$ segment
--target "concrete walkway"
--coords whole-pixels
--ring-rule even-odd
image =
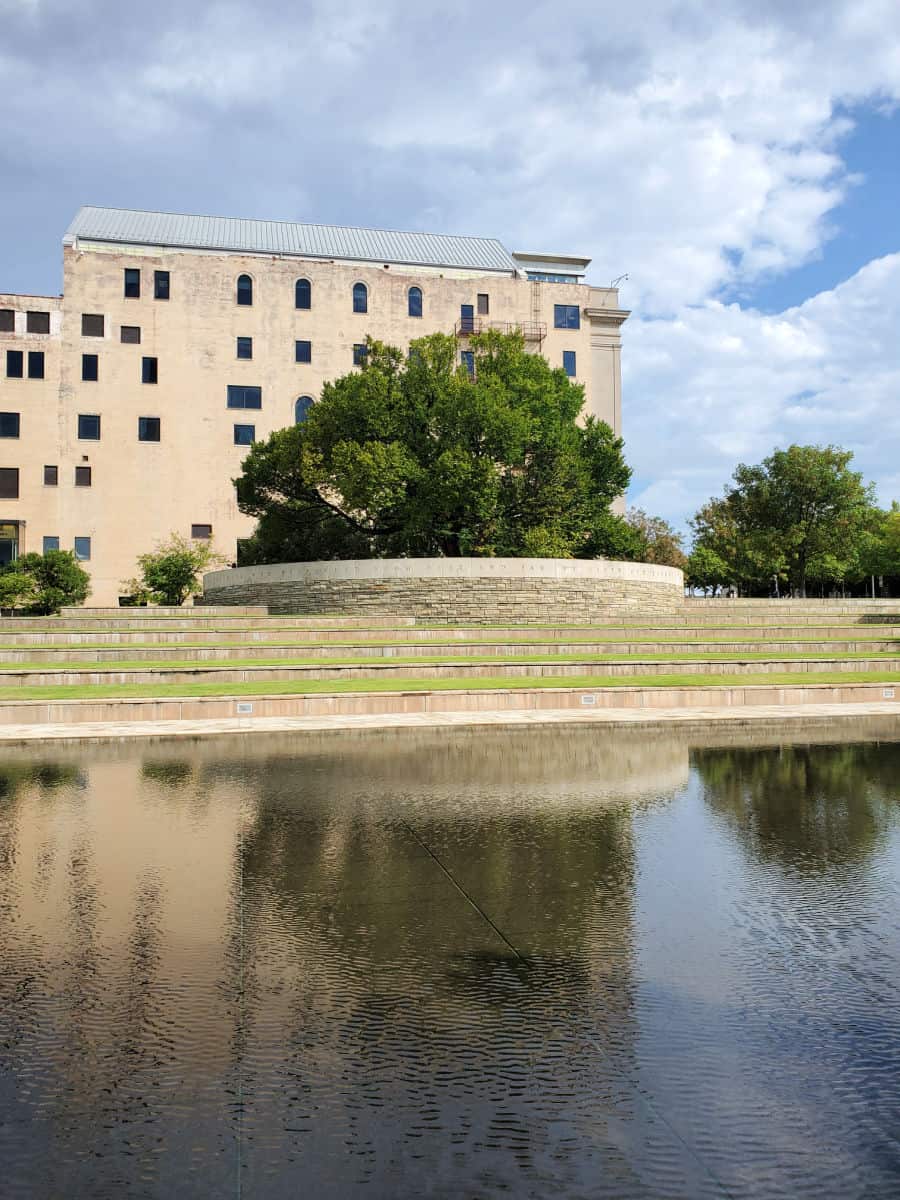
[[[295,717],[230,718],[195,720],[104,722],[69,724],[0,724],[0,742],[14,743],[50,740],[115,739],[149,737],[169,738],[261,733],[487,726],[509,726],[547,724],[651,725],[670,724],[702,726],[762,722],[814,721],[875,716],[894,716],[900,731],[900,707],[895,703],[854,703],[771,705],[697,708],[604,708],[587,711],[556,710],[413,713]]]

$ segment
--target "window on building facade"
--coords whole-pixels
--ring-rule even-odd
[[[45,334],[49,334],[50,330],[50,316],[49,312],[37,311],[29,311],[26,315],[26,330],[28,333]]]
[[[236,292],[236,301],[238,305],[245,306],[251,306],[253,302],[253,285],[251,277],[245,274],[238,277]]]
[[[43,482],[45,486],[58,486],[58,465],[45,465],[43,469]]]
[[[100,440],[101,432],[101,419],[99,415],[93,414],[78,414],[78,438],[82,440]]]
[[[89,561],[91,558],[91,538],[88,536],[76,536],[74,539],[74,550],[75,558],[80,561]]]
[[[227,407],[233,409],[261,409],[261,387],[253,386],[227,385]]]
[[[360,367],[365,366],[367,360],[368,346],[364,343],[353,345],[353,364]]]
[[[236,357],[239,359],[252,359],[253,355],[253,342],[251,337],[237,337],[236,342]]]
[[[423,297],[422,290],[418,287],[414,286],[409,288],[408,295],[408,314],[410,317],[421,318],[423,314]]]
[[[6,357],[6,374],[8,378],[22,378],[24,373],[24,355],[22,351],[16,350],[7,350]]]
[[[563,351],[562,358],[562,362],[563,368],[568,376],[574,378],[576,375],[576,351]]]
[[[141,273],[139,269],[133,268],[124,268],[124,296],[127,298],[139,298],[141,293]]]
[[[467,350],[461,352],[461,362],[470,377],[474,378],[475,374],[475,360],[474,351]]]
[[[580,308],[576,305],[555,304],[554,307],[554,328],[575,329],[580,328]]]
[[[489,294],[479,293],[477,296],[477,311],[478,315],[489,315]]]
[[[138,417],[138,440],[146,442],[160,442],[161,420],[157,417]]]
[[[76,487],[92,487],[92,468],[89,466],[76,466],[74,480]]]
[[[0,468],[0,499],[17,499],[19,496],[19,468]]]
[[[462,304],[460,307],[460,320],[459,329],[461,333],[473,333],[475,329],[474,307],[470,304]]]
[[[154,270],[154,298],[157,300],[168,300],[170,297],[170,275],[169,271],[159,270]]]
[[[45,556],[49,551],[58,551],[60,548],[60,540],[58,536],[47,536],[45,535],[42,540],[42,552]]]
[[[83,336],[92,336],[103,337],[105,333],[105,318],[103,314],[92,314],[82,313],[81,330]]]
[[[141,328],[136,326],[126,326],[124,325],[120,327],[120,339],[122,343],[131,344],[141,344]]]
[[[19,438],[20,434],[20,414],[16,412],[0,412],[0,438]]]
[[[158,359],[155,357],[142,357],[142,383],[147,384],[156,384],[158,381]]]
[[[298,363],[311,363],[311,342],[307,340],[297,340],[295,343],[295,361]]]
[[[311,284],[308,279],[302,278],[296,281],[295,286],[295,308],[305,310],[311,309]]]
[[[247,424],[235,424],[233,431],[234,444],[239,445],[251,445],[255,440],[255,426]]]
[[[45,376],[45,356],[43,351],[28,351],[28,369],[27,371],[29,379],[43,379]]]
[[[98,355],[94,354],[82,354],[82,381],[98,381],[98,366],[99,362]]]
[[[303,423],[307,418],[313,403],[313,398],[310,396],[300,396],[295,403],[294,419],[296,424]]]
[[[367,304],[368,290],[365,284],[361,282],[357,282],[353,287],[352,297],[353,301],[353,312],[358,313],[367,313]]]
[[[212,524],[191,524],[191,538],[195,540],[208,539],[212,538]]]
[[[0,309],[0,332],[15,332],[15,311],[11,309]]]

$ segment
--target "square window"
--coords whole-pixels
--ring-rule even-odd
[[[142,357],[142,383],[147,384],[156,384],[158,381],[158,359],[155,357]]]
[[[105,333],[105,318],[103,314],[90,314],[82,313],[82,336],[90,336],[103,337]]]
[[[75,558],[80,561],[89,561],[91,558],[91,537],[82,536],[74,538],[74,548]]]
[[[237,337],[236,355],[238,359],[252,359],[253,355],[252,352],[253,346],[251,337]]]
[[[576,375],[576,351],[563,351],[562,358],[563,369],[567,375],[573,379]]]
[[[43,482],[45,486],[58,486],[58,465],[45,465],[43,469]]]
[[[477,311],[478,315],[487,315],[489,312],[489,294],[479,293],[477,296]]]
[[[17,499],[19,496],[19,468],[0,468],[0,499]]]
[[[191,529],[191,538],[197,540],[204,539],[208,539],[212,537],[212,524],[192,524]]]
[[[19,438],[20,434],[20,414],[16,412],[0,412],[0,438]]]
[[[154,298],[157,300],[168,300],[170,297],[170,272],[161,270],[154,270]]]
[[[98,356],[95,354],[82,354],[82,381],[98,381]]]
[[[148,442],[160,442],[161,423],[160,418],[154,417],[138,417],[138,440]]]
[[[311,363],[311,342],[299,340],[295,342],[295,361],[298,363]]]
[[[8,378],[22,378],[24,373],[24,355],[22,351],[18,350],[7,350],[6,357],[6,374]]]
[[[92,487],[92,468],[89,466],[75,466],[75,487]]]
[[[101,418],[99,415],[87,414],[78,414],[78,438],[82,440],[100,440],[101,434]]]
[[[122,343],[131,344],[140,344],[141,340],[141,328],[136,326],[126,326],[124,325],[120,327],[120,339]]]
[[[233,409],[261,409],[261,387],[251,386],[227,385],[227,407]]]
[[[127,298],[139,298],[141,291],[141,273],[139,269],[131,268],[126,268],[124,271],[124,296]]]
[[[28,379],[43,379],[45,376],[45,357],[44,352],[36,351],[28,351]]]
[[[367,359],[367,353],[368,351],[367,344],[353,344],[353,364],[356,366],[365,366]]]
[[[251,445],[255,440],[255,426],[247,424],[236,424],[234,427],[234,445]]]
[[[461,352],[461,361],[463,366],[466,370],[470,378],[474,378],[475,374],[475,360],[474,351],[468,350]]]
[[[26,330],[28,333],[49,334],[50,330],[50,316],[49,312],[34,311],[28,311],[26,317]]]
[[[45,556],[49,551],[58,551],[60,548],[58,536],[44,536],[42,542],[42,552]]]
[[[580,308],[576,305],[555,304],[554,307],[554,328],[575,329],[580,328]]]
[[[0,309],[0,332],[15,332],[15,311],[11,309]]]

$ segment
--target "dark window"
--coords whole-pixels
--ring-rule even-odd
[[[126,326],[124,325],[120,327],[120,339],[122,343],[131,344],[141,344],[141,328],[134,326]]]
[[[142,383],[147,384],[156,384],[158,381],[158,361],[156,357],[142,357]]]
[[[474,307],[469,304],[462,304],[460,310],[460,333],[473,333],[475,328],[474,317]]]
[[[295,403],[295,424],[303,423],[307,418],[310,410],[313,404],[313,398],[309,396],[300,396]]]
[[[255,426],[246,424],[234,424],[234,444],[239,445],[251,445],[255,440]]]
[[[101,314],[90,314],[82,313],[82,336],[94,336],[103,337],[105,332],[105,317]]]
[[[563,363],[563,368],[569,377],[576,377],[576,351],[563,351],[562,357]]]
[[[576,305],[555,304],[554,307],[554,328],[575,329],[580,328],[580,308]]]
[[[58,486],[58,465],[45,465],[43,469],[43,481],[45,486]]]
[[[489,294],[479,293],[477,296],[477,311],[478,315],[487,315],[489,312]]]
[[[311,342],[299,340],[295,342],[295,361],[298,363],[311,363]]]
[[[154,270],[154,298],[158,300],[168,300],[170,297],[170,272],[161,270]]]
[[[474,377],[475,373],[475,364],[474,351],[467,350],[461,352],[461,361],[467,372],[470,377]]]
[[[131,268],[126,268],[124,271],[124,296],[128,298],[139,298],[141,291],[141,273],[139,269]]]
[[[26,329],[28,333],[49,334],[50,330],[50,316],[49,312],[34,311],[28,311],[26,317]]]
[[[353,344],[353,364],[356,366],[365,366],[367,359],[368,348],[366,344]]]
[[[92,487],[92,468],[89,466],[75,466],[75,486],[80,487]]]
[[[28,379],[43,379],[45,375],[45,357],[44,352],[36,351],[28,351]]]
[[[15,311],[10,309],[0,309],[0,332],[15,332]]]
[[[421,318],[423,313],[423,301],[422,290],[418,287],[409,287],[408,296],[408,315],[411,317]]]
[[[78,537],[74,537],[74,551],[76,559],[80,561],[89,561],[91,558],[91,538],[86,536]]]
[[[18,438],[20,435],[20,414],[16,412],[0,412],[0,438]]]
[[[261,409],[261,387],[250,386],[227,385],[227,407],[233,409]]]
[[[98,381],[98,356],[94,354],[82,354],[82,381]]]
[[[160,442],[160,437],[161,425],[160,418],[154,417],[138,417],[138,440],[148,442]]]
[[[297,279],[295,286],[295,308],[307,310],[311,308],[311,284],[309,280],[305,279]]]
[[[22,351],[16,350],[7,350],[6,359],[6,375],[10,378],[22,378],[24,371],[24,355]]]
[[[356,313],[367,313],[367,288],[364,283],[359,282],[353,285],[353,311]]]
[[[58,551],[60,548],[58,536],[44,536],[42,540],[42,552],[45,556],[49,551]]]
[[[253,285],[251,277],[245,274],[238,277],[236,295],[236,300],[238,305],[249,306],[253,304]]]
[[[253,345],[251,337],[237,337],[236,342],[236,355],[238,359],[252,359],[252,355]]]
[[[208,539],[212,537],[212,524],[192,524],[191,529],[191,538],[196,540],[203,539]]]
[[[19,468],[0,468],[0,499],[17,499],[19,496]]]
[[[78,438],[82,440],[100,440],[101,419],[99,415],[78,414]]]

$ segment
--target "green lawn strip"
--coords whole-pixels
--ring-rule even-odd
[[[673,687],[726,687],[814,685],[850,685],[862,683],[900,684],[900,672],[865,671],[861,672],[786,673],[731,675],[677,675],[606,677],[526,677],[514,679],[495,677],[474,678],[462,675],[448,679],[422,680],[370,679],[328,681],[226,683],[113,685],[0,688],[0,701],[155,698],[185,698],[211,696],[239,696],[394,693],[441,691],[526,690],[538,688],[588,690],[629,687],[650,688]]]

